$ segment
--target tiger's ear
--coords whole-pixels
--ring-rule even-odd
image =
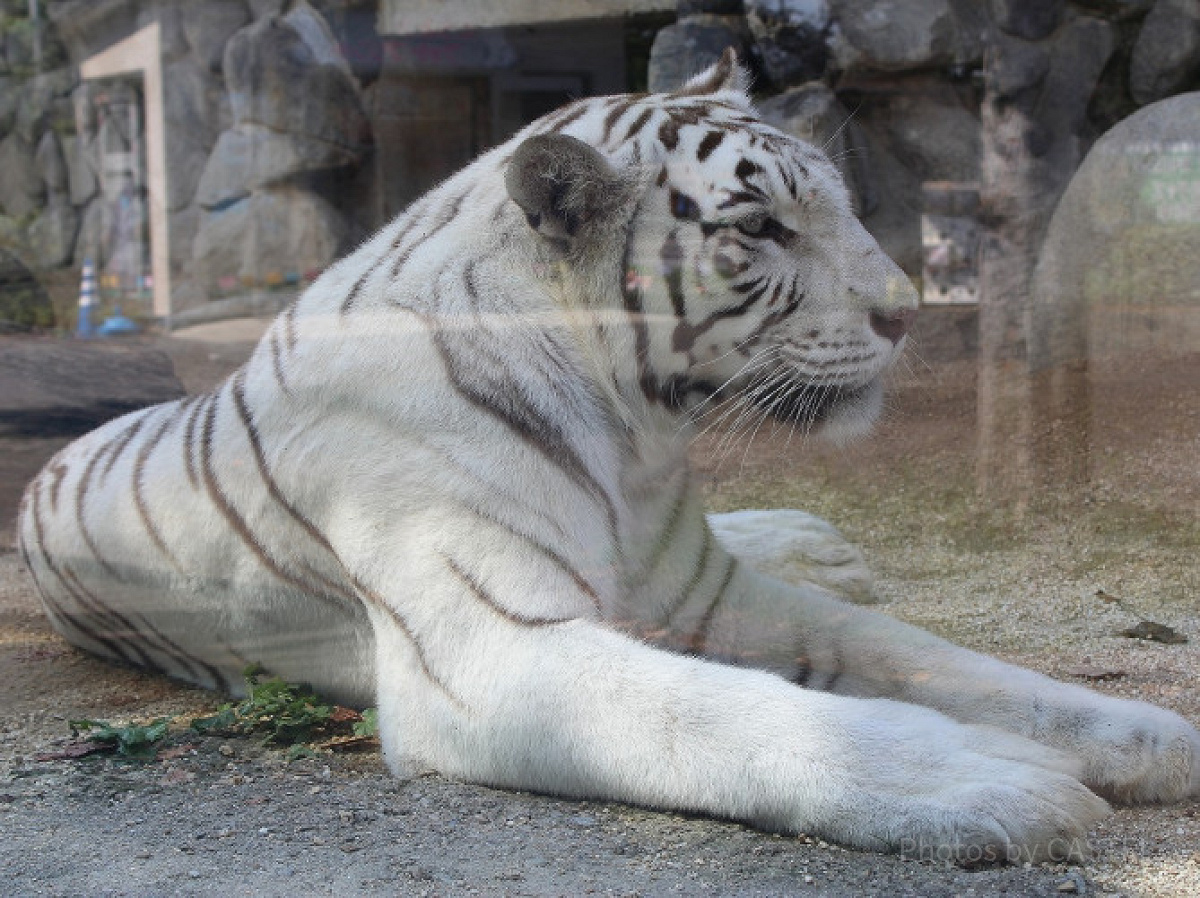
[[[743,99],[747,97],[751,79],[746,69],[740,64],[735,48],[731,46],[724,50],[719,60],[710,67],[689,79],[676,94],[699,96],[727,92],[731,92],[741,95]]]
[[[624,181],[594,148],[573,137],[557,134],[544,134],[528,138],[518,146],[509,163],[505,178],[508,195],[522,210],[531,228],[544,237],[559,244],[572,245],[587,230],[589,225],[617,209],[622,203],[627,192]]]

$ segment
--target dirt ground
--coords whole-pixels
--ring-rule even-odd
[[[102,758],[38,761],[68,741],[70,719],[142,720],[211,710],[219,697],[98,661],[70,648],[50,630],[13,549],[11,521],[18,489],[65,440],[60,436],[0,437],[0,831],[0,895],[484,895],[667,894],[878,896],[1104,895],[1193,896],[1200,894],[1200,803],[1119,810],[1091,833],[1095,856],[1083,866],[1004,867],[971,871],[850,851],[800,838],[781,838],[720,821],[487,789],[431,777],[402,781],[387,775],[377,754],[331,755],[291,762],[253,742],[174,733],[167,756],[146,764]],[[1090,482],[1078,489],[1036,492],[1021,516],[1004,500],[979,498],[974,491],[974,375],[969,362],[929,367],[914,361],[897,382],[886,421],[874,437],[843,449],[764,428],[751,448],[725,446],[717,434],[702,439],[695,454],[714,508],[799,507],[824,515],[861,545],[876,572],[880,609],[981,650],[1113,694],[1148,699],[1200,720],[1200,443],[1200,356],[1160,365],[1126,366],[1095,374]],[[180,381],[190,392],[207,388],[248,353],[259,323],[206,326],[150,342],[170,356]],[[1191,640],[1174,646],[1115,635],[1143,618],[1167,624]]]

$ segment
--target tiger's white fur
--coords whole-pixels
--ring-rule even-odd
[[[760,122],[730,56],[674,95],[585,99],[541,120],[440,186],[355,253],[332,267],[274,323],[247,364],[216,392],[116,419],[63,451],[29,487],[19,524],[21,546],[55,626],[77,646],[215,688],[238,690],[238,672],[250,661],[346,702],[377,703],[386,759],[396,770],[424,766],[464,780],[712,813],[864,847],[1034,857],[1077,853],[1084,832],[1108,807],[1090,788],[1124,800],[1173,800],[1200,792],[1200,734],[1179,716],[1147,705],[1112,699],[974,654],[816,589],[784,585],[742,565],[712,538],[685,460],[688,417],[713,394],[740,397],[739,415],[767,411],[834,434],[862,431],[877,414],[880,378],[900,353],[916,295],[855,218],[836,170],[819,151]]]

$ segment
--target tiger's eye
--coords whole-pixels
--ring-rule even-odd
[[[766,227],[768,219],[764,214],[756,214],[744,218],[737,222],[738,229],[750,236],[757,236],[763,233]]]
[[[699,205],[690,197],[677,190],[672,190],[670,196],[670,203],[672,215],[678,219],[696,221],[701,220],[701,211]]]

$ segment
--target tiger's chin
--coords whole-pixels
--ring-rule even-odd
[[[774,409],[775,418],[786,424],[796,424],[812,434],[839,445],[853,441],[868,434],[882,413],[884,392],[882,379],[876,378],[860,386],[799,385],[786,402]]]

